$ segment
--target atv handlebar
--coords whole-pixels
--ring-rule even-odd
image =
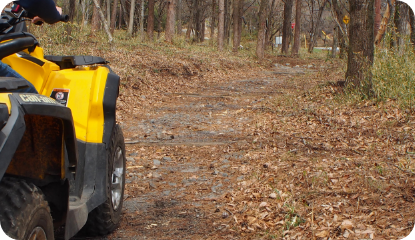
[[[22,37],[24,38],[20,38],[14,39],[10,41],[4,42],[0,44],[0,60],[12,54],[22,51],[35,45],[35,39],[31,37]]]
[[[60,20],[58,21],[63,22],[69,22],[69,15],[61,15]],[[43,23],[43,21],[39,21],[33,24],[37,25],[42,25]]]

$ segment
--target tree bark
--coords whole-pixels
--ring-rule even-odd
[[[226,0],[218,0],[219,9],[218,20],[218,49],[219,51],[223,51],[224,43],[224,39],[225,21],[225,12],[224,1]]]
[[[298,56],[298,54],[300,47],[301,42],[300,39],[301,21],[301,5],[302,1],[300,0],[296,0],[296,12],[295,27],[294,40],[294,44],[292,50],[292,56]]]
[[[177,21],[176,19],[177,23],[177,33],[178,35],[182,35],[182,0],[177,0]]]
[[[98,13],[104,26],[104,28],[108,36],[108,37],[110,44],[113,40],[109,27],[107,23],[104,15],[99,5],[99,4],[98,0],[93,0]]]
[[[239,21],[239,17],[240,19],[239,12],[240,14],[239,9],[240,0],[233,0],[233,52],[237,52],[240,44],[239,41],[239,25],[238,27]]]
[[[410,35],[410,40],[414,48],[415,51],[415,18],[413,10],[409,7],[409,18],[411,34]]]
[[[94,7],[93,10],[92,21],[91,28],[92,34],[96,31],[98,31],[100,27],[99,15],[97,7],[96,7]],[[95,6],[96,6],[95,2],[97,2],[99,7],[101,4],[101,0],[96,1],[94,0],[94,2]]]
[[[175,0],[170,0],[166,3],[168,4],[167,9],[166,29],[165,30],[165,40],[170,43],[172,43],[173,35],[174,35],[175,23],[175,9],[176,5]]]
[[[153,41],[154,29],[154,10],[155,0],[149,0],[148,7],[148,11],[147,28],[147,34],[150,41]]]
[[[346,84],[356,87],[364,86],[364,91],[370,96],[372,89],[372,78],[371,69],[373,65],[374,55],[374,0],[349,0],[350,14],[349,43],[348,60],[346,76]],[[362,84],[364,80],[366,84]]]
[[[140,17],[139,21],[140,27],[140,39],[142,43],[145,39],[144,24],[144,15],[145,1],[143,0],[141,0],[140,9]]]
[[[132,37],[133,31],[134,20],[135,4],[135,0],[131,0],[130,13],[129,18],[129,22],[127,35],[130,37]]]
[[[212,8],[211,15],[210,32],[210,39],[213,44],[214,40],[213,42],[214,39],[215,25],[215,20],[216,12],[215,14],[216,4],[216,0],[212,0]]]
[[[107,0],[106,3],[106,11],[107,19],[107,23],[110,23],[111,21],[111,0]]]
[[[268,4],[268,0],[261,0],[260,4],[259,17],[259,25],[257,41],[256,54],[258,58],[260,60],[264,58],[265,44],[265,37],[266,25],[266,21],[267,13],[266,8]],[[286,1],[291,1],[289,0],[288,0]]]
[[[381,24],[381,0],[375,0],[375,31],[374,29],[375,33],[374,32],[375,36],[376,36]]]
[[[397,0],[396,4],[394,21],[396,32],[396,46],[400,46],[404,45],[404,37],[406,29],[406,26],[408,19],[407,20],[408,14],[408,7],[406,3]]]
[[[335,58],[337,57],[337,53],[338,37],[338,33],[337,28],[339,27],[335,27],[333,33],[333,37],[332,52],[332,56],[330,57]]]
[[[113,35],[115,28],[116,22],[116,18],[118,7],[118,0],[114,0],[113,5],[111,20],[110,25],[111,32]]]
[[[381,22],[380,27],[375,38],[375,44],[378,45],[380,44],[384,36],[387,29],[387,25],[388,25],[391,14],[391,5],[390,7],[389,4],[387,6]],[[390,0],[391,4],[393,5],[395,4],[395,0]]]
[[[286,0],[284,4],[284,11],[282,37],[282,46],[281,50],[282,54],[288,54],[290,41],[292,29],[291,31],[291,20],[292,14],[293,0]]]

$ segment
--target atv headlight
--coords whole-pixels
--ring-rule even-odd
[[[0,103],[0,126],[2,129],[7,122],[9,117],[9,113],[8,108],[6,104]]]

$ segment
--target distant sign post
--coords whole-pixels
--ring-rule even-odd
[[[291,28],[294,29],[295,25],[295,23],[291,23]]]
[[[348,24],[350,20],[350,18],[346,15],[345,17],[344,15],[343,22],[346,24]]]

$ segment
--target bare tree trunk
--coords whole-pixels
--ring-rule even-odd
[[[129,23],[127,35],[130,37],[132,37],[133,31],[134,20],[135,4],[135,0],[131,0],[130,12],[129,19]]]
[[[372,94],[372,78],[371,69],[373,65],[374,55],[374,0],[349,0],[350,14],[350,21],[349,40],[350,42],[348,56],[348,60],[346,76],[346,84],[348,85],[353,84],[354,87],[361,87],[364,80],[366,84],[364,90],[368,95]]]
[[[92,23],[91,28],[92,34],[96,31],[98,31],[100,27],[99,15],[97,7],[96,7],[93,8]],[[98,6],[100,6],[101,2],[101,0],[97,0]],[[96,1],[94,0],[95,7],[97,4],[95,4]]]
[[[292,50],[292,56],[298,56],[298,54],[300,47],[301,42],[300,39],[301,21],[301,5],[302,1],[300,0],[296,0],[296,14],[295,27],[294,40],[294,44]]]
[[[290,39],[291,35],[291,18],[292,14],[293,0],[286,0],[284,4],[284,14],[283,21],[282,40],[282,48],[281,50],[282,54],[288,54],[289,48]]]
[[[104,28],[108,36],[108,37],[110,44],[113,40],[111,33],[109,29],[109,27],[105,19],[105,17],[99,5],[99,4],[98,0],[93,0],[95,5],[95,7],[97,10],[99,14],[99,18],[100,17],[102,22],[104,26]]]
[[[230,35],[231,17],[231,6],[230,8],[231,3],[229,2],[232,0],[225,0],[225,31],[224,40],[228,46],[229,42],[230,44]]]
[[[123,15],[122,6],[120,3],[119,12],[118,10],[119,14],[118,12],[119,16],[117,28],[120,29],[121,29],[122,23],[122,17]]]
[[[190,17],[188,23],[186,34],[186,39],[190,40],[192,30],[194,30],[196,28],[195,23],[195,13],[197,10],[197,0],[195,0],[192,2],[192,6],[190,10]]]
[[[268,0],[261,0],[260,4],[259,17],[259,25],[257,41],[256,54],[259,59],[263,59],[264,58],[265,44],[265,37],[266,25],[266,21],[267,13],[266,8],[268,4]]]
[[[215,17],[216,13],[215,12],[216,4],[216,0],[212,0],[212,8],[211,15],[210,32],[210,39],[213,44],[214,41],[215,24]]]
[[[375,33],[374,32],[375,36],[376,36],[381,24],[381,0],[375,0],[375,31],[374,29]]]
[[[397,32],[396,39],[396,46],[400,46],[404,45],[404,35],[406,31],[406,26],[408,19],[407,20],[408,14],[408,7],[406,3],[397,0],[396,4],[395,15],[394,20],[395,28]]]
[[[339,27],[335,27],[333,33],[333,38],[332,53],[332,58],[336,58],[337,57],[337,53],[338,37],[338,33],[337,28]]]
[[[175,6],[176,8],[175,0],[170,0],[166,3],[168,4],[167,9],[166,29],[165,30],[165,40],[170,43],[172,43],[173,35],[174,35],[175,23]]]
[[[411,42],[414,48],[415,51],[415,18],[413,10],[409,7],[409,16],[410,28],[411,32],[410,37]]]
[[[347,36],[346,27],[343,21],[343,15],[342,11],[338,5],[337,2],[337,0],[332,0],[332,8],[335,15],[335,20],[337,24],[337,38],[340,42],[340,56],[339,56],[342,60],[345,56],[347,51],[347,46],[346,42]]]
[[[115,28],[116,22],[116,18],[118,7],[118,0],[114,0],[113,5],[111,20],[110,25],[111,32],[113,35]]]
[[[143,42],[145,38],[144,25],[144,13],[145,1],[143,0],[141,0],[140,9],[140,17],[139,21],[140,27],[140,41]]]
[[[129,21],[128,19],[129,15],[127,14],[127,10],[126,10],[127,8],[125,0],[120,0],[122,11],[122,13],[125,25],[126,25],[127,28],[128,26]]]
[[[110,23],[111,21],[111,0],[107,0],[106,3],[106,11],[107,19],[107,23]]]
[[[154,29],[154,10],[155,0],[149,0],[148,7],[148,12],[147,29],[147,34],[150,41],[153,41]]]
[[[324,0],[322,4],[319,9],[319,13],[318,17],[317,22],[310,38],[310,40],[308,52],[311,53],[313,52],[316,41],[316,36],[320,26],[320,24],[322,17],[323,11],[324,11],[327,0]]]
[[[226,0],[218,0],[219,9],[218,22],[218,49],[219,51],[223,51],[224,43],[224,39],[225,21],[225,12],[224,1]]]
[[[87,20],[85,20],[89,18],[86,16],[87,14],[86,4],[86,0],[82,0],[81,3],[82,19],[82,26],[85,26],[87,24]]]
[[[239,35],[238,37],[239,31],[239,27],[238,27],[240,15],[239,17],[239,8],[240,0],[233,0],[233,52],[237,52],[238,50],[239,44],[240,46],[238,39],[239,41]]]
[[[176,18],[177,24],[177,33],[178,35],[182,35],[182,0],[178,0],[177,5],[177,10],[176,8],[177,14],[177,20]]]
[[[382,19],[380,27],[375,38],[375,44],[378,45],[380,44],[384,36],[387,29],[387,26],[389,22],[389,20],[391,16],[391,6],[388,4],[386,8],[385,12]],[[395,0],[390,0],[391,4],[393,5],[395,4]]]
[[[275,14],[274,10],[275,8],[276,0],[272,0],[270,10],[268,11],[268,15],[266,31],[265,42],[265,51],[270,46],[271,46],[273,50],[273,43],[272,45],[273,37],[273,32],[272,34],[273,28],[273,22],[272,24],[273,15]]]

